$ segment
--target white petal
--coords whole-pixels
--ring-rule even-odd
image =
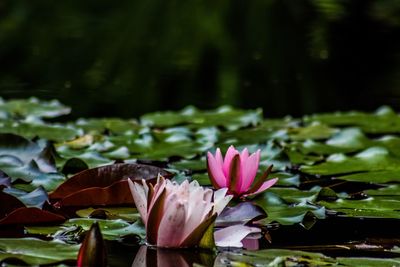
[[[131,181],[131,179],[128,179],[128,184],[136,206],[141,216],[143,222],[144,222],[145,225],[147,221],[147,195],[145,189],[140,185],[136,183]]]
[[[233,225],[235,226],[230,226],[220,230],[215,231],[214,233],[214,237],[216,245],[216,246],[225,247],[241,247],[244,245],[240,242],[249,234],[252,233],[256,233],[262,231],[258,228],[245,226],[243,225]]]
[[[226,192],[227,192],[227,188],[222,188],[224,189],[220,189],[214,192],[214,212],[218,214],[218,215],[222,212],[225,207],[233,197],[234,196],[230,195],[225,196]]]

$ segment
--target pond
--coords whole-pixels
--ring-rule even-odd
[[[399,230],[400,176],[400,116],[389,107],[384,106],[373,112],[345,112],[313,114],[297,118],[265,119],[261,109],[236,109],[226,105],[212,110],[201,110],[191,106],[179,111],[147,113],[135,119],[103,118],[85,118],[67,121],[63,119],[72,109],[55,100],[47,101],[32,98],[0,102],[0,260],[3,266],[22,265],[76,265],[79,249],[94,232],[90,228],[97,221],[101,235],[94,238],[97,250],[110,266],[213,266],[312,266],[400,266],[400,234]],[[209,213],[211,223],[195,248],[182,248],[168,249],[145,245],[153,239],[148,223],[158,220],[145,218],[137,197],[128,182],[128,178],[138,181],[135,186],[157,183],[154,190],[164,181],[172,191],[170,180],[182,185],[191,181],[206,195],[215,194],[210,203],[216,207],[218,190],[226,190],[228,196],[233,196],[223,211]],[[237,169],[238,163],[259,157],[259,167],[256,180],[249,188],[243,185],[246,180],[241,176],[242,190],[237,190],[238,176],[231,176],[227,189],[214,190],[222,186],[213,162],[220,152],[227,158],[232,153],[231,172]],[[227,246],[217,233],[230,227],[250,230],[236,247]],[[256,195],[253,187],[258,181],[265,182],[273,181]],[[240,151],[240,156],[233,151],[233,146]],[[87,250],[82,255],[96,255]],[[188,198],[188,203],[195,198],[195,194]],[[159,173],[167,179],[156,178]]]
[[[400,5],[397,0],[358,0],[348,1],[326,0],[305,0],[293,1],[271,0],[205,2],[201,1],[187,3],[158,1],[153,2],[122,0],[115,2],[106,0],[60,3],[48,0],[35,1],[5,0],[0,6],[0,96],[6,99],[35,96],[44,99],[57,99],[73,108],[72,118],[110,116],[126,118],[137,117],[156,110],[179,110],[190,104],[203,109],[211,109],[226,104],[247,109],[261,107],[267,117],[300,116],[311,113],[353,109],[371,112],[384,103],[399,111],[400,27],[399,17]]]

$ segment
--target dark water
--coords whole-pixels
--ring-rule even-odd
[[[33,1],[5,0],[0,2],[0,96],[7,99],[34,96],[47,99],[56,98],[73,107],[73,116],[111,116],[134,117],[146,112],[163,109],[178,109],[190,104],[205,108],[212,108],[222,104],[229,104],[245,108],[263,107],[266,116],[300,115],[305,113],[353,109],[372,110],[383,104],[388,104],[400,111],[400,2],[395,0],[340,0],[265,0],[245,1],[237,0],[205,1],[104,1],[55,1],[43,0]]]

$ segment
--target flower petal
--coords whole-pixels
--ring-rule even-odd
[[[247,161],[243,163],[242,175],[243,179],[242,185],[240,191],[242,192],[246,192],[250,187],[252,183],[253,183],[256,176],[259,164],[260,158],[260,150],[259,150],[255,153],[254,153],[249,157],[248,157]]]
[[[163,212],[164,207],[164,203],[167,195],[165,185],[163,189],[161,192],[156,192],[160,194],[157,198],[155,197],[152,199],[154,200],[151,207],[149,208],[148,213],[146,225],[146,234],[148,243],[152,244],[156,244],[159,227],[164,211]]]
[[[233,195],[227,195],[226,197],[227,188],[222,188],[224,189],[220,189],[214,192],[214,208],[213,212],[217,213],[219,215],[223,210],[229,202],[233,197]]]
[[[162,247],[179,247],[182,241],[182,227],[185,223],[185,207],[186,203],[182,203],[177,195],[173,194],[175,195],[175,199],[171,199],[171,200],[161,220],[158,231],[157,246]]]
[[[215,159],[218,165],[222,167],[221,168],[223,167],[223,159],[220,148],[217,148],[216,151],[215,155]]]
[[[234,156],[240,153],[232,146],[230,146],[227,151],[224,159],[223,166],[223,172],[226,178],[227,176],[228,180],[230,176],[229,170],[230,171],[231,162]]]
[[[141,217],[144,224],[146,224],[147,214],[147,197],[144,188],[138,184],[131,181],[133,180],[129,179],[128,180],[128,184],[136,206],[139,212]]]
[[[245,193],[246,194],[248,195],[257,191],[267,179],[271,171],[272,171],[273,165],[270,165],[267,169],[262,175],[262,176],[257,179]]]
[[[132,266],[143,267],[147,267],[146,257],[147,255],[147,246],[141,246],[138,251],[132,264]]]
[[[228,179],[228,185],[229,191],[235,195],[240,195],[241,191],[242,177],[241,172],[241,168],[240,155],[236,154],[233,158],[231,162],[230,168],[230,172],[229,170],[230,175]]]
[[[211,202],[206,202],[201,199],[198,198],[194,204],[194,200],[190,199],[188,205],[189,206],[193,206],[189,209],[191,209],[191,215],[186,218],[185,224],[180,227],[180,229],[183,233],[183,239],[186,239],[198,226],[201,222],[205,220],[206,217],[212,208],[213,207]]]
[[[217,216],[217,214],[213,214],[213,215],[207,218],[197,226],[197,228],[192,231],[192,233],[181,243],[181,247],[187,247],[194,246],[198,245],[204,234],[207,230],[210,225],[214,222]]]
[[[210,152],[208,152],[207,157],[207,168],[211,183],[212,183],[215,188],[221,188],[226,187],[226,178],[223,172],[222,167],[222,166],[218,164],[217,160],[214,157]]]
[[[241,160],[242,162],[246,162],[249,156],[249,153],[247,148],[245,148],[240,154]]]
[[[152,209],[154,204],[156,201],[164,191],[167,183],[171,181],[167,180],[165,180],[165,178],[161,176],[159,176],[156,185],[154,186],[154,190],[152,193],[152,197],[148,205],[148,212]]]
[[[230,226],[214,232],[214,237],[216,245],[222,247],[242,247],[243,245],[241,242],[248,234],[252,233],[256,233],[262,231],[258,228],[245,226],[243,225],[233,225],[235,226]]]
[[[272,179],[271,179],[263,183],[259,189],[252,193],[246,194],[243,196],[247,197],[245,196],[255,195],[260,193],[266,190],[274,185],[278,180],[278,178],[274,178]]]

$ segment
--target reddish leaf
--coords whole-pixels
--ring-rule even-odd
[[[50,195],[50,199],[56,200],[61,199],[83,189],[94,187],[107,187],[118,181],[130,178],[134,180],[139,180],[143,179],[155,182],[159,173],[165,177],[170,178],[172,174],[160,168],[154,166],[138,164],[119,163],[119,164],[108,165],[83,171],[73,176],[61,185]]]
[[[60,223],[65,221],[65,218],[59,215],[46,211],[36,208],[19,207],[21,208],[16,209],[9,214],[4,218],[0,220],[0,225],[21,224],[31,224],[52,223]]]
[[[61,200],[56,205],[60,207],[65,206],[90,206],[113,205],[134,204],[127,180],[122,180],[114,183],[110,186],[102,188],[100,187],[93,187],[87,188],[71,194]]]
[[[4,192],[0,191],[0,219],[4,218],[5,217],[14,210],[20,208],[25,207],[25,206],[20,200],[13,196]]]

